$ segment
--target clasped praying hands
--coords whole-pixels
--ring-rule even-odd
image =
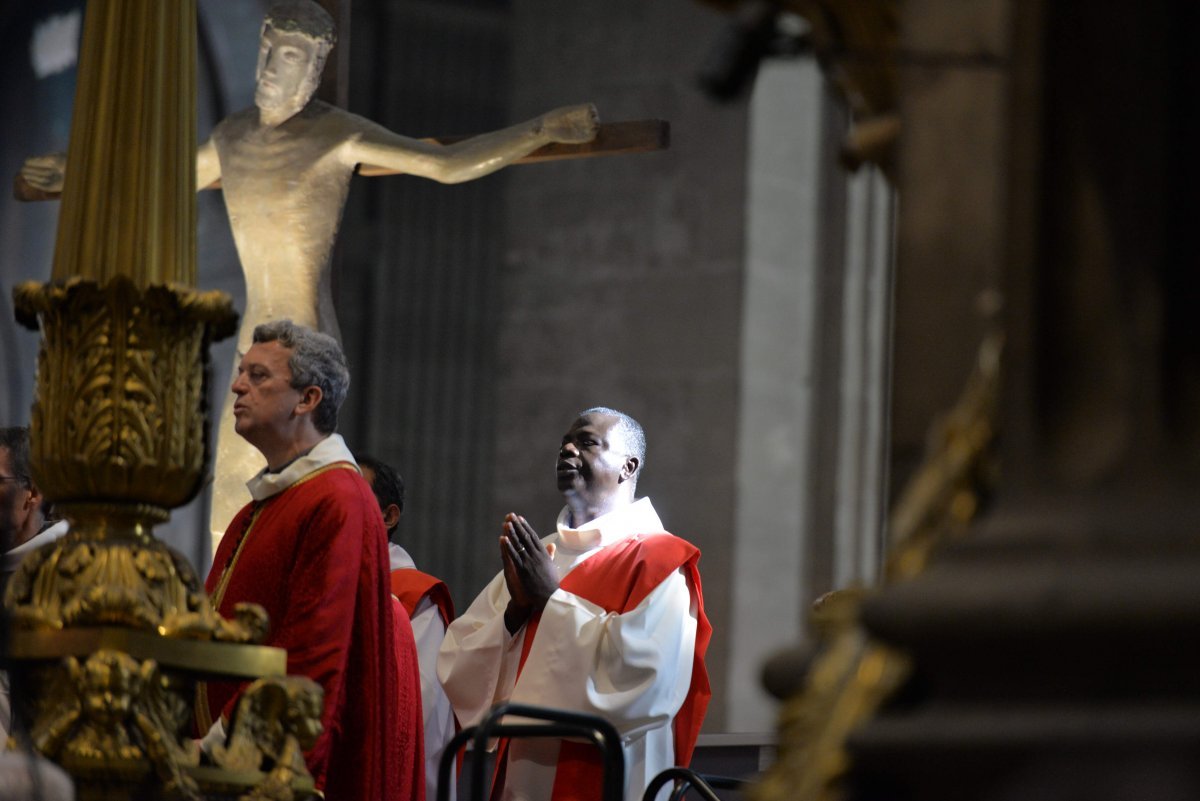
[[[559,579],[553,562],[554,544],[544,545],[525,518],[510,512],[504,519],[503,533],[499,539],[504,576],[510,599],[504,617],[506,627],[513,635],[536,614],[541,612],[550,597],[559,586]]]

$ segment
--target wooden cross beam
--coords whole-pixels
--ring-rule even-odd
[[[639,120],[603,124],[598,125],[596,137],[590,142],[579,144],[548,144],[513,163],[521,164],[647,152],[669,148],[669,122],[661,120]],[[357,173],[366,176],[378,176],[399,174],[395,171],[369,165],[361,165]],[[424,140],[444,145],[464,140],[471,137],[464,135],[428,138]]]

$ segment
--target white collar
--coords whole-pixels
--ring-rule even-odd
[[[664,531],[664,527],[647,496],[635,502],[619,508],[592,520],[576,528],[569,527],[570,509],[565,506],[558,517],[557,526],[560,542],[571,549],[580,550],[611,544],[634,534]]]
[[[402,569],[416,569],[415,562],[405,549],[396,543],[389,543],[389,562],[391,571]]]
[[[357,463],[341,436],[337,434],[331,434],[317,443],[308,453],[296,459],[278,473],[269,473],[266,467],[246,483],[252,498],[256,501],[262,501],[284,491],[301,479],[318,469],[340,462],[348,462],[357,467]]]
[[[4,554],[2,558],[2,565],[3,571],[14,571],[26,555],[46,544],[58,539],[68,531],[69,525],[68,520],[61,520],[44,529],[24,543],[13,548]]]

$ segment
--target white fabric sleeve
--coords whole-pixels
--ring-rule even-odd
[[[624,614],[610,613],[590,602],[559,589],[549,598],[520,678],[510,698],[515,702],[567,709],[601,716],[613,723],[626,741],[669,722],[685,700],[690,685],[697,625],[695,612],[683,570],[677,570],[656,588],[634,609]]]
[[[502,575],[498,574],[464,613],[450,624],[438,654],[437,675],[462,727],[477,725],[493,705],[508,698],[513,686],[524,638],[524,627],[514,635],[510,635],[504,623],[504,612],[510,598]]]
[[[428,731],[432,717],[442,694],[436,671],[437,667],[438,652],[445,635],[446,628],[436,604],[428,598],[424,598],[418,605],[411,621],[419,662],[424,727]]]

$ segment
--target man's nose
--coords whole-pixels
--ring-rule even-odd
[[[560,454],[569,455],[578,455],[579,451],[573,442],[564,442],[560,448]]]
[[[233,380],[231,387],[231,391],[235,394],[239,395],[243,394],[247,391],[244,376],[240,375]]]

